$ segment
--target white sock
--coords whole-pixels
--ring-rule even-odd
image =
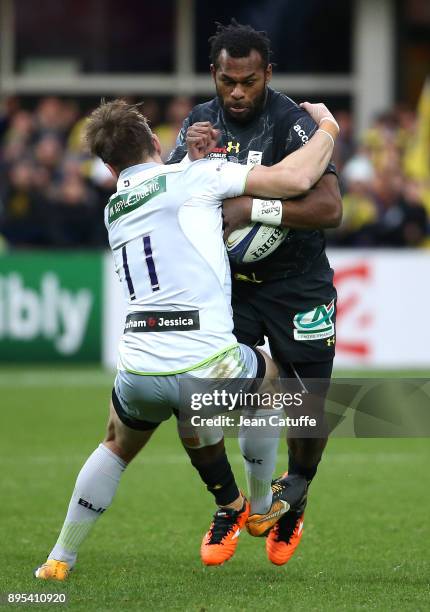
[[[252,410],[242,412],[242,417],[264,419],[264,423],[258,426],[249,426],[241,425],[239,433],[239,444],[244,460],[244,464],[251,506],[251,514],[261,514],[267,512],[271,505],[272,499],[271,483],[276,464],[281,428],[270,425],[268,419],[276,413],[272,410]]]
[[[78,550],[97,520],[111,504],[122,474],[127,465],[122,459],[101,443],[98,448],[91,454],[82,468],[77,478],[74,490],[69,505],[67,515],[57,542],[48,557],[54,559],[67,562],[71,567],[75,564]]]

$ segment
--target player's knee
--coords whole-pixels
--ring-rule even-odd
[[[106,435],[103,442],[108,448],[126,462],[130,462],[147,442],[152,434],[154,430],[144,431],[135,431],[125,426],[119,418],[111,403]]]
[[[224,437],[214,443],[212,440],[207,440],[212,443],[202,446],[189,446],[186,444],[186,440],[182,440],[184,446],[194,466],[205,465],[213,462],[225,455]]]
[[[113,415],[110,414],[107,426],[107,430],[103,443],[113,452],[119,456],[124,459],[124,455],[126,454],[126,449],[118,427],[116,425],[116,421]]]
[[[181,437],[183,445],[187,451],[194,450],[203,458],[205,454],[214,456],[224,448],[224,439],[222,430],[219,428],[208,428],[202,427],[197,436],[192,438],[183,438]]]
[[[105,442],[109,442],[114,440],[115,438],[115,430],[113,422],[109,419],[108,426],[107,424],[107,429],[104,440]]]
[[[272,379],[279,377],[279,371],[277,366],[272,358],[262,349],[256,348],[255,350],[259,351],[262,355],[265,361],[266,370],[265,371],[265,378]]]

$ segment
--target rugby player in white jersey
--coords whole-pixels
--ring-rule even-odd
[[[255,378],[274,377],[278,373],[271,359],[258,350],[239,344],[232,333],[233,325],[230,301],[230,272],[222,235],[222,199],[246,194],[274,198],[295,196],[309,189],[321,176],[329,162],[338,128],[328,110],[322,105],[305,105],[321,127],[306,146],[271,168],[262,166],[248,167],[232,163],[202,159],[217,139],[215,131],[190,143],[190,156],[200,160],[187,164],[162,165],[159,141],[136,106],[117,100],[100,105],[91,115],[86,126],[86,135],[90,150],[101,158],[118,180],[117,191],[110,199],[105,211],[105,220],[117,272],[123,286],[128,312],[119,348],[118,370],[114,385],[106,436],[86,462],[79,473],[60,535],[46,562],[35,570],[35,577],[42,579],[64,580],[76,563],[78,550],[97,520],[111,504],[122,474],[128,464],[145,445],[158,425],[180,410],[180,381],[205,378],[248,379],[251,386]],[[221,440],[222,430],[198,428],[191,437],[182,440],[196,468],[219,507],[201,545],[202,561],[208,565],[220,565],[234,554],[240,532],[249,514],[249,504],[238,489]],[[207,451],[203,462],[199,462],[199,448],[212,445],[216,451],[209,461]]]

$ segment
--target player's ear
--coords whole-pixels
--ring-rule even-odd
[[[272,64],[269,63],[265,71],[265,74],[266,82],[270,82],[270,81],[272,77]]]
[[[114,168],[114,167],[107,163],[104,164],[111,173],[114,179],[116,180],[118,179],[118,175]]]
[[[212,77],[214,80],[215,81],[216,72],[216,68],[214,64],[210,64],[210,70]]]
[[[160,141],[158,137],[155,133],[152,133],[152,141],[156,152],[160,157],[161,155],[162,150]]]

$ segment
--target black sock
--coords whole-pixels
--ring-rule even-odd
[[[213,461],[209,463],[200,464],[192,460],[192,463],[199,473],[201,478],[206,485],[208,490],[215,498],[216,503],[221,506],[225,506],[231,503],[238,498],[240,494],[233,474],[229,463],[225,453]]]
[[[309,485],[314,477],[317,471],[319,461],[314,465],[310,467],[305,467],[299,464],[294,458],[289,451],[288,473],[289,475],[293,474],[297,474],[305,477]]]

